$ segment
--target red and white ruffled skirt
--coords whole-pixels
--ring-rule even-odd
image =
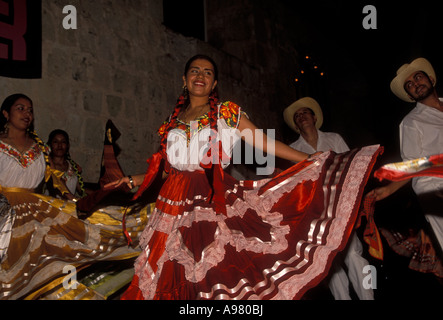
[[[370,146],[340,154],[329,152],[322,154],[314,160],[298,163],[274,178],[255,181],[238,181],[226,174],[224,178],[226,212],[216,212],[214,202],[210,201],[211,187],[204,172],[187,172],[172,170],[160,192],[153,212],[140,240],[142,251],[136,262],[134,279],[121,299],[300,299],[307,290],[317,285],[327,274],[335,255],[345,247],[358,215],[364,187],[377,157],[381,150],[380,146]]]

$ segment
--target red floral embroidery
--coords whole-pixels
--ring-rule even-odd
[[[32,164],[37,157],[41,154],[41,150],[36,142],[28,151],[23,154],[19,152],[13,147],[8,144],[1,142],[0,143],[0,152],[2,152],[10,156],[16,160],[22,167],[26,168],[31,164]]]
[[[220,109],[220,113],[222,117],[231,128],[237,128],[239,120],[240,108],[238,105],[230,101],[226,101],[221,105]]]
[[[219,113],[221,118],[223,118],[226,122],[231,128],[237,128],[239,120],[240,108],[238,105],[230,101],[226,101],[220,105]],[[178,129],[182,130],[186,133],[189,143],[191,133],[191,128],[189,123],[186,123],[181,120],[177,118],[176,124],[174,129]],[[204,128],[210,125],[209,113],[206,113],[197,119],[198,125],[197,132]],[[165,121],[158,130],[158,134],[161,136],[164,134],[166,129],[169,124],[169,121]]]

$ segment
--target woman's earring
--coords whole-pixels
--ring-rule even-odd
[[[7,134],[8,134],[9,128],[9,122],[7,122],[4,126],[4,133]]]
[[[183,88],[183,95],[186,99],[188,96],[188,89],[186,85],[184,85]]]

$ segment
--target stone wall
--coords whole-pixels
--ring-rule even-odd
[[[234,101],[245,108],[257,125],[264,128],[275,128],[281,121],[281,112],[293,98],[289,90],[281,87],[291,81],[283,70],[280,60],[291,54],[292,48],[279,48],[272,36],[270,17],[265,15],[268,9],[250,5],[255,1],[241,1],[245,8],[228,22],[229,6],[236,10],[238,1],[228,1],[227,5],[221,7],[221,1],[207,1],[207,23],[210,41],[206,42],[175,33],[164,26],[162,0],[122,0],[116,1],[96,0],[42,0],[42,78],[29,80],[0,77],[1,99],[12,93],[23,92],[34,100],[36,132],[45,140],[52,129],[61,128],[67,131],[71,138],[71,155],[83,166],[85,181],[97,182],[99,175],[105,124],[111,118],[122,134],[118,142],[121,152],[117,158],[127,174],[142,173],[146,168],[146,160],[158,147],[156,131],[162,121],[169,115],[182,88],[182,76],[184,65],[188,58],[197,53],[204,53],[212,56],[218,64],[220,70],[219,91],[223,99]],[[63,29],[62,22],[65,16],[62,11],[65,5],[73,5],[77,11],[77,29]],[[222,19],[231,27],[224,40],[213,36],[224,26],[216,24]],[[265,29],[266,38],[260,40],[257,28]],[[237,42],[231,35],[241,36]],[[247,13],[248,19],[239,19]],[[234,31],[242,29],[243,33]]]

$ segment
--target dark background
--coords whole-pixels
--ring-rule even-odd
[[[351,148],[371,144],[380,144],[386,149],[376,164],[376,168],[386,163],[401,161],[399,145],[399,124],[404,117],[416,104],[403,102],[390,91],[390,83],[401,65],[419,57],[426,57],[434,67],[437,77],[437,91],[441,94],[441,86],[438,79],[443,72],[440,43],[443,28],[440,11],[441,3],[428,1],[308,1],[283,1],[288,9],[295,13],[301,11],[305,36],[299,45],[300,55],[311,54],[326,75],[321,81],[311,81],[311,88],[300,88],[301,92],[310,93],[319,101],[324,113],[325,120],[322,130],[340,132]],[[409,259],[398,255],[384,242],[384,262],[367,257],[378,269],[378,287],[375,291],[376,299],[388,300],[401,298],[426,300],[431,299],[441,299],[443,295],[442,281],[433,275],[421,273],[408,268]],[[376,204],[376,222],[378,227],[397,230],[404,232],[428,228],[418,205],[416,197],[410,184],[390,197]],[[377,29],[364,30],[362,23],[365,16],[362,9],[369,4],[377,8]],[[311,298],[329,297],[327,291],[319,288],[311,292]],[[381,184],[372,178],[368,183],[367,191]]]
[[[387,162],[400,160],[399,153],[398,126],[405,115],[413,108],[413,104],[404,102],[396,97],[390,90],[390,83],[401,65],[419,57],[425,57],[432,63],[438,77],[442,68],[441,54],[439,42],[443,29],[441,19],[439,2],[421,1],[297,1],[283,0],[286,6],[295,13],[302,12],[301,18],[305,27],[305,37],[299,45],[299,50],[314,55],[326,76],[325,82],[321,86],[321,92],[314,92],[325,113],[324,131],[339,131],[345,138],[351,148],[374,143],[379,143],[385,147],[385,157]],[[369,4],[377,8],[377,29],[364,29],[362,23],[367,14],[363,14],[363,8]],[[441,91],[437,80],[437,91]]]

